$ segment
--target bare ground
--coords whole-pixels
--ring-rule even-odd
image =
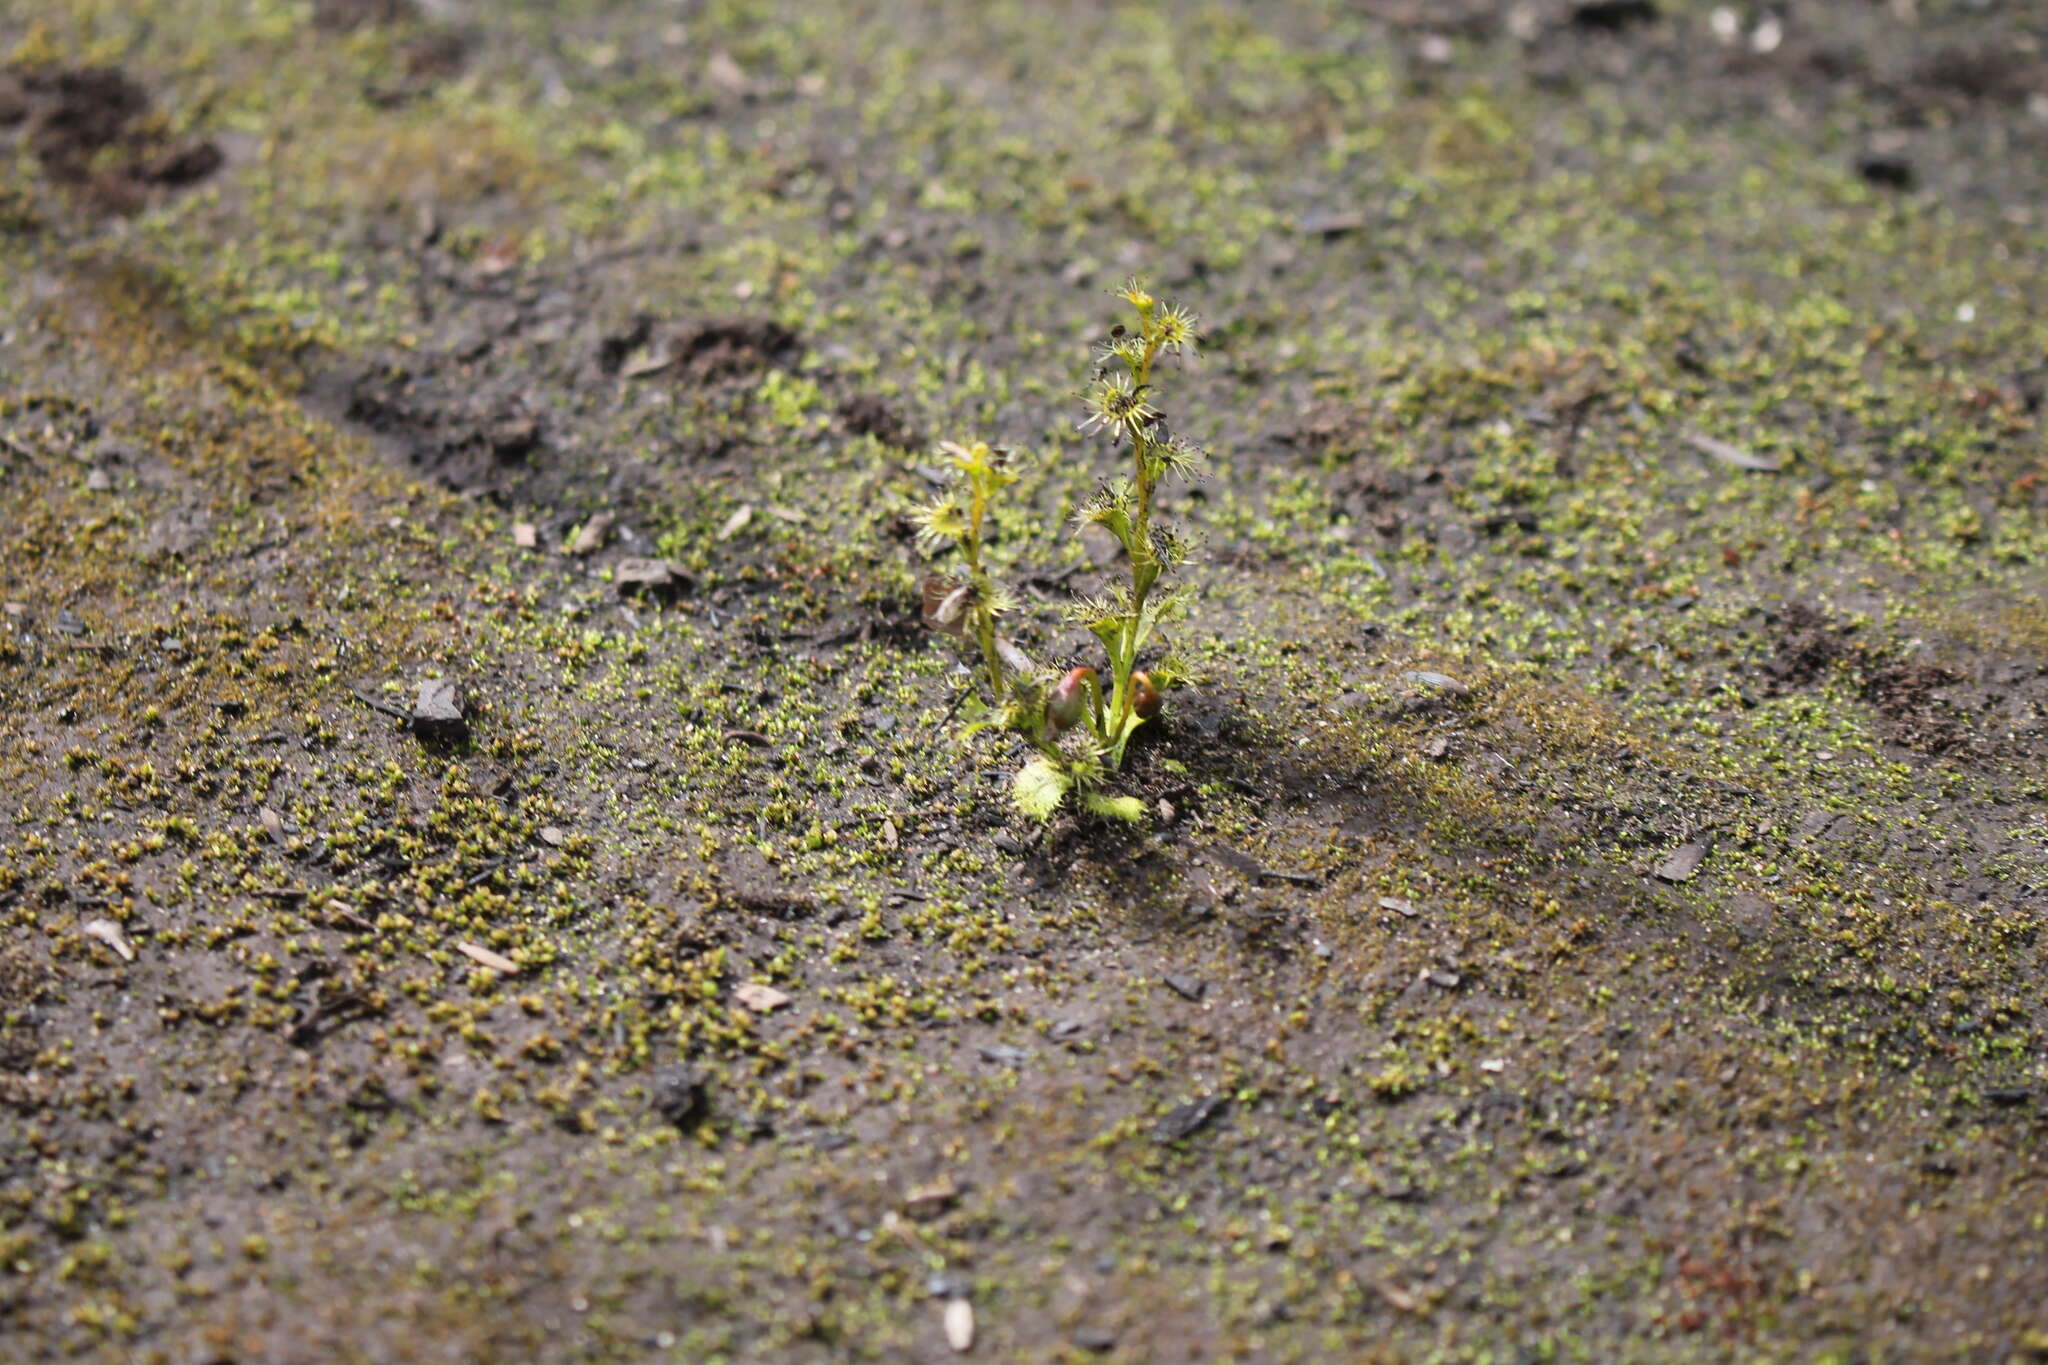
[[[2048,1357],[2042,918],[2048,906],[2048,474],[2042,436],[2048,31],[2022,4],[1710,4],[808,5],[86,4],[58,17],[0,8],[0,538],[0,1356],[134,1361],[941,1360],[967,1303],[979,1358],[1010,1360],[2004,1360]],[[1029,460],[996,553],[1045,622],[1026,641],[1044,657],[1085,656],[1051,606],[1110,566],[1062,521],[1117,458],[1074,432],[1071,397],[1130,272],[1204,312],[1204,355],[1161,389],[1175,426],[1213,445],[1210,478],[1170,499],[1204,543],[1186,647],[1200,665],[1126,775],[1152,816],[1139,832],[1010,815],[1003,746],[954,741],[963,673],[917,621],[923,562],[904,523],[940,437],[1007,441]],[[437,676],[467,692],[466,737],[420,738],[397,719]],[[676,571],[655,593],[622,592],[625,561],[661,555]]]

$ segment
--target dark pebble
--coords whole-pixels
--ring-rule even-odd
[[[1656,868],[1653,875],[1659,880],[1671,884],[1683,883],[1691,878],[1697,870],[1709,851],[1705,843],[1692,843],[1680,847]]]
[[[1897,154],[1870,152],[1858,157],[1856,164],[1857,173],[1867,182],[1882,187],[1901,190],[1913,189],[1917,178],[1915,168],[1911,161]]]
[[[1187,1138],[1207,1127],[1226,1107],[1227,1099],[1213,1095],[1183,1103],[1167,1113],[1154,1128],[1152,1135],[1154,1142],[1167,1144]]]
[[[431,679],[421,683],[412,712],[411,725],[415,734],[422,739],[435,742],[458,743],[467,739],[469,734],[464,701],[459,685],[453,679]]]
[[[1650,0],[1583,0],[1572,8],[1570,20],[1572,25],[1579,28],[1617,31],[1656,19],[1659,8]]]
[[[678,595],[687,585],[687,576],[671,561],[666,559],[633,557],[620,560],[613,568],[614,584],[621,596],[644,596],[656,599],[667,599]]]
[[[705,1082],[702,1074],[689,1066],[675,1066],[658,1073],[654,1079],[650,1097],[652,1110],[666,1121],[679,1128],[687,1127],[704,1116],[708,1108]]]

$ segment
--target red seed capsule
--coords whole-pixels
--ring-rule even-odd
[[[1088,685],[1096,676],[1095,670],[1084,665],[1070,670],[1050,692],[1046,706],[1047,719],[1056,731],[1070,728],[1080,721],[1087,701]]]
[[[1157,715],[1163,704],[1163,696],[1152,684],[1148,674],[1142,671],[1134,671],[1131,675],[1131,691],[1133,712],[1141,719],[1149,719]]]

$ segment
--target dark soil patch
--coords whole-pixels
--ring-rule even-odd
[[[351,32],[371,26],[395,24],[417,18],[418,10],[414,0],[317,0],[314,9],[314,24],[320,29],[331,32]]]
[[[1935,695],[1937,689],[1960,681],[1957,673],[1928,661],[1912,661],[1879,666],[1865,675],[1862,694],[1874,704],[1883,720],[1879,732],[1890,742],[1928,753],[1940,753],[1956,747],[1964,738],[1963,726],[1954,706]]]
[[[2048,62],[2008,45],[1970,45],[1945,48],[1929,55],[1912,73],[1906,95],[1921,104],[1949,101],[2007,103],[2023,102],[2048,86]]]
[[[22,77],[25,93],[43,103],[30,143],[51,175],[83,177],[93,155],[122,137],[130,124],[149,108],[149,95],[123,72],[109,68],[70,68],[50,71],[31,70]]]
[[[1585,29],[1618,32],[1656,20],[1659,8],[1648,0],[1584,0],[1572,8],[1570,21],[1573,26]]]
[[[450,28],[433,28],[406,39],[397,49],[395,66],[399,79],[394,81],[376,80],[364,85],[364,96],[374,107],[389,108],[404,105],[427,94],[436,86],[458,75],[467,65],[472,49],[471,39],[460,31]]]
[[[728,318],[661,326],[652,316],[640,315],[624,330],[601,339],[597,364],[605,374],[649,375],[662,373],[696,386],[714,385],[757,375],[771,368],[792,364],[801,356],[802,340],[793,329],[768,318]]]
[[[920,439],[895,409],[879,397],[858,393],[839,404],[838,415],[845,429],[851,434],[871,436],[886,445],[900,449],[911,449],[921,444]]]
[[[54,982],[50,966],[21,944],[9,944],[0,948],[0,1104],[20,1109],[32,1108],[37,1089],[27,1078],[42,1047],[37,1006]]]
[[[720,905],[781,921],[806,919],[816,913],[816,904],[803,889],[788,882],[757,853],[749,849],[735,849],[720,859],[717,892]]]
[[[683,378],[707,384],[754,375],[773,367],[794,362],[801,350],[800,338],[792,329],[769,319],[730,319],[689,325],[679,332],[671,347],[678,360]]]
[[[421,36],[405,44],[400,55],[406,74],[417,87],[424,87],[451,78],[460,73],[466,63],[471,43],[461,34],[451,29],[439,29]]]
[[[0,1337],[34,1358],[944,1360],[949,1310],[972,1304],[980,1358],[1284,1359],[1699,1358],[2010,1356],[2037,1330],[2040,1042],[2038,802],[2048,724],[2033,398],[2038,262],[2038,176],[2015,124],[1997,157],[1808,115],[2013,27],[2003,14],[1872,34],[1881,6],[1782,12],[1784,47],[1713,33],[1704,4],[1172,4],[1157,14],[1180,59],[1155,77],[1116,59],[1120,15],[1081,5],[1013,37],[930,6],[610,6],[493,8],[489,100],[409,100],[467,52],[425,0],[318,0],[309,33],[192,0],[153,0],[132,70],[182,70],[171,23],[215,16],[224,107],[269,145],[265,196],[191,196],[171,226],[121,243],[130,286],[53,232],[10,243],[28,287],[0,298],[13,380],[0,388],[0,922],[0,1238],[11,1275]],[[1142,271],[1211,316],[1210,363],[1172,372],[1163,402],[1218,458],[1171,506],[1206,541],[1195,617],[1173,632],[1201,677],[1136,738],[1115,789],[1145,804],[1142,830],[1010,811],[1014,748],[986,731],[962,745],[958,649],[919,626],[904,509],[929,496],[919,427],[1034,451],[993,541],[1034,656],[1098,657],[1052,610],[1108,566],[1061,522],[1122,457],[1070,435],[1098,292]],[[112,81],[65,136],[93,175],[122,163],[155,125],[143,92]],[[401,724],[429,678],[463,680],[469,742],[429,747]],[[772,247],[794,290],[706,313]],[[1852,148],[1909,157],[1918,189],[1871,193]],[[56,97],[0,80],[0,117],[37,130]],[[350,140],[390,140],[404,164],[330,176]],[[1772,456],[1772,470],[1694,458],[1691,430]],[[1960,138],[2010,97],[1953,94]],[[314,79],[234,69],[286,50]],[[1961,173],[1985,192],[1932,210]]]
[[[483,393],[455,394],[434,371],[379,366],[363,372],[345,382],[339,415],[397,449],[413,466],[457,490],[504,488],[543,445],[544,429],[539,419],[526,411],[516,397]]]
[[[154,191],[185,188],[208,178],[224,160],[217,145],[207,140],[173,141],[151,116],[148,92],[122,71],[103,67],[67,68],[31,68],[15,73],[16,92],[0,95],[0,116],[13,111],[30,122],[28,144],[49,178],[76,191],[103,210],[126,213],[140,209]]]
[[[31,108],[29,97],[19,78],[12,72],[0,70],[0,128],[12,128],[27,118]]]
[[[1927,754],[1939,754],[1956,748],[1967,738],[1963,717],[1953,704],[1935,695],[1938,689],[1960,682],[1962,676],[1950,669],[1923,659],[1899,659],[1876,644],[1851,639],[1854,628],[1807,603],[1792,603],[1778,614],[1771,627],[1776,652],[1763,669],[1774,686],[1789,690],[1816,685],[1832,669],[1844,667],[1859,680],[1860,693],[1878,711],[1880,735],[1888,742]]]
[[[1766,676],[1784,687],[1799,687],[1812,684],[1837,663],[1852,656],[1854,650],[1843,628],[1823,612],[1805,603],[1792,603],[1781,612],[1771,627],[1776,653],[1765,667]]]

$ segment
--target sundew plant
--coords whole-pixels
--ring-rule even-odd
[[[994,502],[1018,478],[1006,455],[980,442],[940,446],[954,468],[953,486],[915,513],[922,543],[931,551],[956,553],[958,569],[925,581],[925,613],[928,624],[974,646],[978,689],[966,733],[996,728],[1019,736],[1035,752],[1014,778],[1013,799],[1026,815],[1048,820],[1071,795],[1091,814],[1130,821],[1143,818],[1143,804],[1111,787],[1135,732],[1160,714],[1167,692],[1186,675],[1165,642],[1162,630],[1187,611],[1187,588],[1165,578],[1188,559],[1188,542],[1158,518],[1158,489],[1169,474],[1190,478],[1202,463],[1200,448],[1170,431],[1154,377],[1163,359],[1188,353],[1196,339],[1197,319],[1184,308],[1157,300],[1135,280],[1118,292],[1132,319],[1113,326],[1099,350],[1096,374],[1085,392],[1081,431],[1129,453],[1128,470],[1100,486],[1075,516],[1075,531],[1092,524],[1106,529],[1120,544],[1129,577],[1068,605],[1067,619],[1086,627],[1107,653],[1103,668],[1080,662],[1064,668],[1033,662],[1004,632],[1004,618],[1017,610],[1018,600],[991,577],[984,546]]]

